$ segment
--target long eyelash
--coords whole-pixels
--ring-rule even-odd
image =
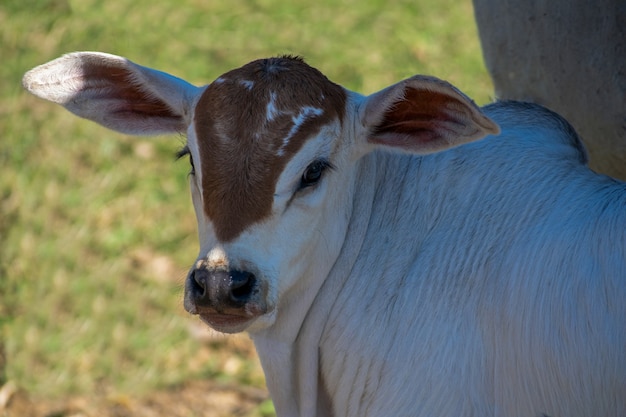
[[[176,156],[176,160],[178,160],[188,155],[190,155],[190,150],[188,146],[186,144],[182,149],[178,150],[175,155]]]
[[[324,159],[323,161],[322,159],[323,166],[324,164],[324,169],[327,169],[333,171],[337,168],[336,167],[328,161]]]

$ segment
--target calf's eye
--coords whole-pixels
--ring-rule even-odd
[[[189,175],[195,175],[195,168],[191,154],[189,156],[189,161],[191,168]]]
[[[190,175],[195,175],[195,168],[191,154],[190,150],[188,146],[185,146],[184,148],[177,152],[176,157],[177,160],[183,158],[184,156],[188,156],[190,165],[191,165],[191,170],[189,174]]]
[[[312,186],[318,183],[322,177],[323,173],[330,165],[327,161],[323,160],[316,160],[307,167],[302,176],[300,183],[300,189]]]

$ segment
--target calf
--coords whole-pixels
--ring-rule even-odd
[[[257,347],[278,416],[387,416],[624,417],[626,411],[626,184],[594,173],[586,167],[586,154],[575,132],[562,118],[538,106],[513,102],[494,103],[481,109],[447,82],[417,75],[366,97],[338,86],[296,57],[261,59],[227,73],[201,89],[179,79],[108,54],[73,53],[31,70],[23,77],[27,90],[107,127],[130,134],[187,133],[186,153],[193,164],[190,182],[199,229],[200,252],[185,284],[185,308],[215,329],[228,333],[248,331]]]

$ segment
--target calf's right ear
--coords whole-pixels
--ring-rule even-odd
[[[366,98],[359,115],[361,123],[365,127],[368,144],[378,147],[386,147],[410,153],[425,154],[437,152],[480,139],[490,134],[499,134],[500,130],[497,124],[487,117],[474,102],[450,84],[437,78],[425,76],[415,76],[387,88]]]
[[[96,52],[78,52],[66,55],[28,71],[23,78],[23,84],[26,89],[38,97],[60,104],[78,116],[94,121],[108,128],[127,134],[144,135],[185,132],[190,120],[191,106],[195,97],[201,89],[171,75],[135,64],[123,57]]]

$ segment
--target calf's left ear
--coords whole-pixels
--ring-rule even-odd
[[[410,153],[425,154],[437,152],[480,139],[490,134],[498,134],[500,130],[497,124],[487,117],[474,102],[450,84],[437,78],[425,76],[415,76],[391,86],[366,98],[360,113],[360,120],[366,131],[367,140],[371,145],[387,147]]]

